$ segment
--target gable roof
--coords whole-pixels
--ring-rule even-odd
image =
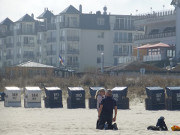
[[[8,25],[13,24],[13,20],[12,22],[9,18],[7,18],[0,23],[2,25]]]
[[[47,9],[42,13],[42,14],[37,17],[39,19],[49,18],[55,15],[50,11]]]
[[[43,64],[30,61],[24,63],[22,63],[16,66],[19,67],[29,67],[42,68],[56,68],[54,67],[49,65],[45,65]]]
[[[16,22],[35,22],[34,18],[27,14],[25,15]]]
[[[69,6],[60,13],[61,14],[79,14],[80,13],[76,8],[71,5]]]

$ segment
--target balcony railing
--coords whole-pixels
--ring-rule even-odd
[[[19,54],[17,54],[17,58],[21,58],[21,55]]]
[[[47,56],[54,55],[56,55],[56,51],[47,51]]]
[[[129,53],[128,52],[124,53],[120,52],[113,52],[113,56],[129,56]]]
[[[6,48],[13,48],[14,47],[13,43],[7,43],[6,46]]]
[[[16,44],[17,46],[21,46],[21,42],[17,42]]]
[[[0,37],[13,36],[13,31],[7,31],[5,32],[0,32]]]
[[[47,27],[48,30],[56,30],[56,25],[54,24],[48,24]]]
[[[149,18],[154,18],[166,16],[175,15],[176,14],[175,10],[170,10],[166,11],[156,12],[151,13],[143,14],[137,16],[136,18],[137,20],[141,20]]]
[[[171,32],[167,33],[162,33],[150,35],[141,35],[135,36],[135,40],[134,38],[135,41],[140,40],[150,39],[159,38],[171,37],[176,36],[176,32]]]
[[[38,38],[37,43],[40,44],[41,44],[42,40],[39,40]]]
[[[34,55],[33,54],[31,55],[24,54],[23,57],[26,58],[30,59],[34,59]]]
[[[143,56],[143,60],[144,62],[151,61],[160,61],[166,59],[168,57],[163,57],[163,56],[159,54],[160,55],[151,55]]]
[[[16,31],[17,33],[17,35],[35,35],[36,33],[36,32],[32,30],[28,31],[22,31],[21,29]]]
[[[79,63],[77,62],[72,62],[74,63],[68,62],[67,61],[67,66],[70,67],[79,67]]]
[[[67,41],[79,41],[79,37],[67,37]]]
[[[24,47],[34,47],[36,45],[33,43],[29,43],[27,44],[23,44]]]
[[[59,54],[65,54],[65,50],[61,50],[60,49]]]
[[[67,50],[67,54],[79,54],[79,50],[73,49],[75,50]]]
[[[54,42],[56,42],[56,38],[47,38],[47,43]]]
[[[60,39],[60,41],[65,41],[65,37],[61,36]]]
[[[41,55],[41,53],[39,52],[37,52],[37,57],[40,57]]]
[[[13,55],[6,55],[6,59],[9,60],[9,59],[13,59]]]
[[[130,40],[126,40],[114,39],[114,41],[112,42],[117,43],[132,43],[132,39]]]
[[[131,26],[126,28],[127,27],[120,27],[120,25],[119,24],[115,24],[114,26],[114,30],[135,30],[135,26]]]

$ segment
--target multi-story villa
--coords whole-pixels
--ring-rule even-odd
[[[55,15],[50,11],[46,8],[42,14],[37,17],[36,21],[33,14],[30,16],[27,14],[17,21],[13,22],[8,18],[3,21],[0,25],[0,45],[1,49],[0,54],[0,68],[17,64],[31,60],[37,62],[45,64],[52,65],[57,67],[62,66],[59,61],[59,56],[61,56],[64,62],[64,64],[67,68],[71,68],[77,71],[87,71],[87,69],[95,69],[99,68],[102,64],[102,56],[103,58],[103,66],[111,66],[116,65],[120,63],[128,62],[136,59],[132,54],[133,43],[133,39],[134,35],[139,33],[134,26],[135,17],[131,15],[112,15],[107,13],[107,8],[105,7],[103,8],[103,12],[97,11],[95,14],[91,13],[87,14],[82,12],[82,6],[80,5],[78,10],[71,5],[57,15]]]

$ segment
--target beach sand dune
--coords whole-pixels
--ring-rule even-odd
[[[25,107],[15,108],[10,107],[5,109],[3,102],[0,102],[0,135],[100,135],[104,134],[113,135],[169,135],[173,135],[180,134],[180,132],[174,132],[169,128],[173,125],[180,125],[180,111],[169,111],[165,110],[159,111],[146,111],[143,103],[134,103],[129,107],[132,109],[126,110],[118,110],[117,124],[120,130],[116,131],[98,130],[95,129],[97,117],[97,109],[67,109],[64,101],[64,108],[54,109],[49,109],[45,108],[42,102],[42,108],[23,108]],[[151,125],[155,125],[157,120],[160,116],[164,116],[167,125],[170,130],[166,132],[154,131],[148,131],[147,126]]]

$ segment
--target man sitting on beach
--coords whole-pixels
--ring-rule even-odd
[[[98,114],[98,118],[99,120],[98,125],[98,129],[104,129],[104,126],[107,121],[108,126],[107,129],[113,129],[117,130],[117,126],[115,122],[112,126],[112,121],[114,122],[116,121],[117,111],[117,106],[116,102],[112,97],[112,92],[111,90],[107,90],[106,93],[106,98],[101,101],[103,102],[101,102]],[[115,111],[115,115],[113,119],[113,116],[113,107]]]

